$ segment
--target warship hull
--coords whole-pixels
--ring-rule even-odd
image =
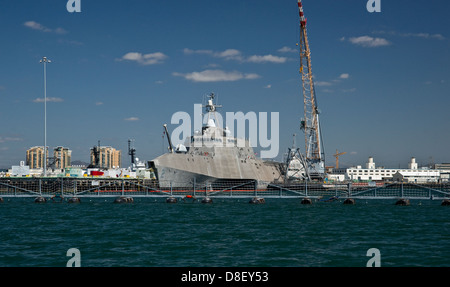
[[[246,182],[255,181],[257,188],[263,188],[267,187],[268,183],[281,181],[281,176],[282,168],[280,163],[264,161],[255,157],[245,156],[239,153],[243,150],[226,148],[215,147],[208,151],[202,150],[202,154],[182,153],[167,153],[149,162],[149,166],[153,169],[161,187],[179,187],[192,188],[194,183],[198,186],[220,184],[224,186],[229,186],[238,185]]]

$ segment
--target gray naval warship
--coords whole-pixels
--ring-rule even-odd
[[[152,168],[159,183],[160,187],[192,188],[194,183],[197,187],[207,187],[213,189],[221,189],[251,182],[253,187],[264,188],[270,183],[282,181],[283,166],[280,162],[265,161],[257,157],[248,140],[231,136],[228,127],[222,129],[219,124],[215,112],[219,106],[214,103],[215,94],[210,94],[204,106],[207,116],[207,124],[203,126],[201,131],[195,131],[193,136],[187,137],[184,144],[173,147],[166,125],[164,125],[169,144],[169,152],[162,155],[148,162],[148,166]]]

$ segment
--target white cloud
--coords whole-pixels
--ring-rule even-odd
[[[254,56],[250,56],[247,60],[248,62],[259,63],[271,62],[272,63],[282,63],[286,62],[287,58],[285,57],[281,57],[270,55],[259,56],[257,55],[252,55]]]
[[[353,44],[358,45],[364,47],[371,47],[369,48],[376,47],[387,46],[391,44],[389,41],[383,38],[375,38],[368,36],[362,36],[358,37],[353,37],[349,38],[349,42]],[[345,38],[341,38],[341,41],[345,40]]]
[[[137,117],[128,117],[130,118],[126,118],[123,120],[128,121],[137,121],[140,119]]]
[[[313,84],[316,86],[331,86],[332,84],[331,82],[321,81],[317,81]]]
[[[297,52],[297,50],[289,47],[287,46],[285,46],[277,50],[278,52],[287,53],[292,53]]]
[[[235,81],[243,79],[256,79],[261,77],[256,74],[252,73],[248,74],[242,73],[238,71],[233,71],[229,72],[221,70],[205,70],[200,72],[195,72],[183,74],[174,72],[173,75],[175,76],[179,76],[183,77],[188,80],[196,82],[210,82],[231,81]]]
[[[64,34],[69,33],[64,29],[59,27],[53,30],[53,32],[57,34]]]
[[[244,74],[244,79],[257,79],[261,77],[261,76],[255,73],[251,73],[249,74]]]
[[[189,48],[184,48],[182,53],[189,55],[196,54],[200,54],[209,55],[218,58],[223,58],[227,60],[242,60],[242,54],[239,50],[235,49],[227,49],[223,51],[216,51],[204,49],[197,50],[187,49]]]
[[[235,49],[228,49],[226,50],[221,52],[217,52],[213,54],[214,56],[219,58],[223,58],[227,60],[237,60],[241,61],[243,59],[240,51]]]
[[[35,30],[38,30],[46,32],[51,32],[51,29],[48,28],[42,25],[41,24],[34,21],[28,21],[24,23],[24,27],[25,26]]]
[[[0,143],[3,143],[13,141],[21,141],[24,139],[17,137],[6,137],[0,136]]]
[[[37,22],[33,21],[28,21],[24,23],[24,26],[34,30],[38,30],[43,32],[61,34],[65,34],[68,32],[64,29],[59,27],[55,29],[51,29]]]
[[[122,55],[122,59],[127,60],[133,60],[131,61],[135,60],[138,61],[142,59],[142,54],[140,53],[134,52],[130,52],[128,53],[123,56]]]
[[[263,63],[283,63],[287,61],[287,57],[283,57],[275,56],[270,54],[266,55],[254,55],[246,57],[242,55],[242,52],[236,49],[227,49],[223,51],[201,50],[193,50],[186,48],[182,52],[187,55],[197,54],[201,54],[213,56],[213,57],[228,60],[235,60],[240,62]],[[286,51],[283,48],[279,50]]]
[[[134,61],[140,64],[145,65],[150,65],[163,63],[163,61],[169,57],[160,52],[151,53],[147,54],[144,54],[136,52],[130,52],[126,54],[121,58],[117,60],[121,61],[126,60],[130,61]]]
[[[375,31],[372,33],[377,34],[382,34],[395,36],[406,37],[413,37],[427,39],[431,39],[444,40],[446,39],[443,35],[438,33],[434,34],[426,33],[402,33],[394,31]]]
[[[48,102],[63,102],[64,100],[62,98],[56,97],[47,97],[46,100]],[[45,101],[45,99],[43,98],[37,98],[32,102],[40,103]]]
[[[271,84],[267,84],[269,85],[264,86],[264,88],[269,89],[271,88]]]
[[[212,55],[213,53],[213,51],[211,50],[194,50],[186,48],[184,48],[183,51],[184,54],[208,54]]]
[[[98,106],[105,104],[102,102],[96,102],[95,105]]]
[[[427,39],[432,39],[443,40],[446,38],[440,34],[436,34],[422,33],[404,33],[406,34],[401,34],[401,36],[408,37],[415,37]]]
[[[242,60],[242,54],[239,50],[235,49],[227,49],[223,51],[216,51],[203,49],[197,50],[193,50],[188,48],[184,48],[182,53],[189,55],[196,54],[200,54],[209,55],[218,58],[223,58],[227,60]]]
[[[316,81],[314,82],[315,86],[320,87],[328,87],[339,83],[350,78],[350,75],[347,73],[343,73],[339,75],[339,77],[330,81]],[[331,92],[331,90],[322,90],[325,91]]]

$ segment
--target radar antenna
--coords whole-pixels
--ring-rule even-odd
[[[220,123],[219,123],[216,112],[217,110],[217,108],[221,108],[223,106],[221,105],[216,105],[214,102],[214,100],[216,96],[214,93],[210,93],[207,97],[209,98],[203,106],[204,107],[206,111],[208,116],[207,121],[208,124],[211,119],[212,115],[214,115],[215,121],[215,126],[219,126]]]

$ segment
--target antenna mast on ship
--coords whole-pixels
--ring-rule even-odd
[[[219,122],[217,118],[216,112],[217,108],[219,108],[223,106],[221,105],[216,105],[214,102],[215,95],[216,94],[212,93],[207,96],[209,98],[207,101],[206,105],[203,106],[208,114],[208,124],[211,118],[211,114],[214,114],[215,122],[215,126],[219,126],[220,123]]]
[[[311,177],[322,178],[324,174],[324,153],[320,128],[319,113],[315,92],[311,63],[311,56],[308,41],[306,26],[307,19],[304,15],[302,1],[298,0],[298,5],[300,20],[300,41],[299,45],[300,51],[300,73],[302,77],[302,85],[304,104],[304,117],[301,121],[301,130],[303,130],[305,134],[305,162],[304,164],[306,176],[311,180]]]

